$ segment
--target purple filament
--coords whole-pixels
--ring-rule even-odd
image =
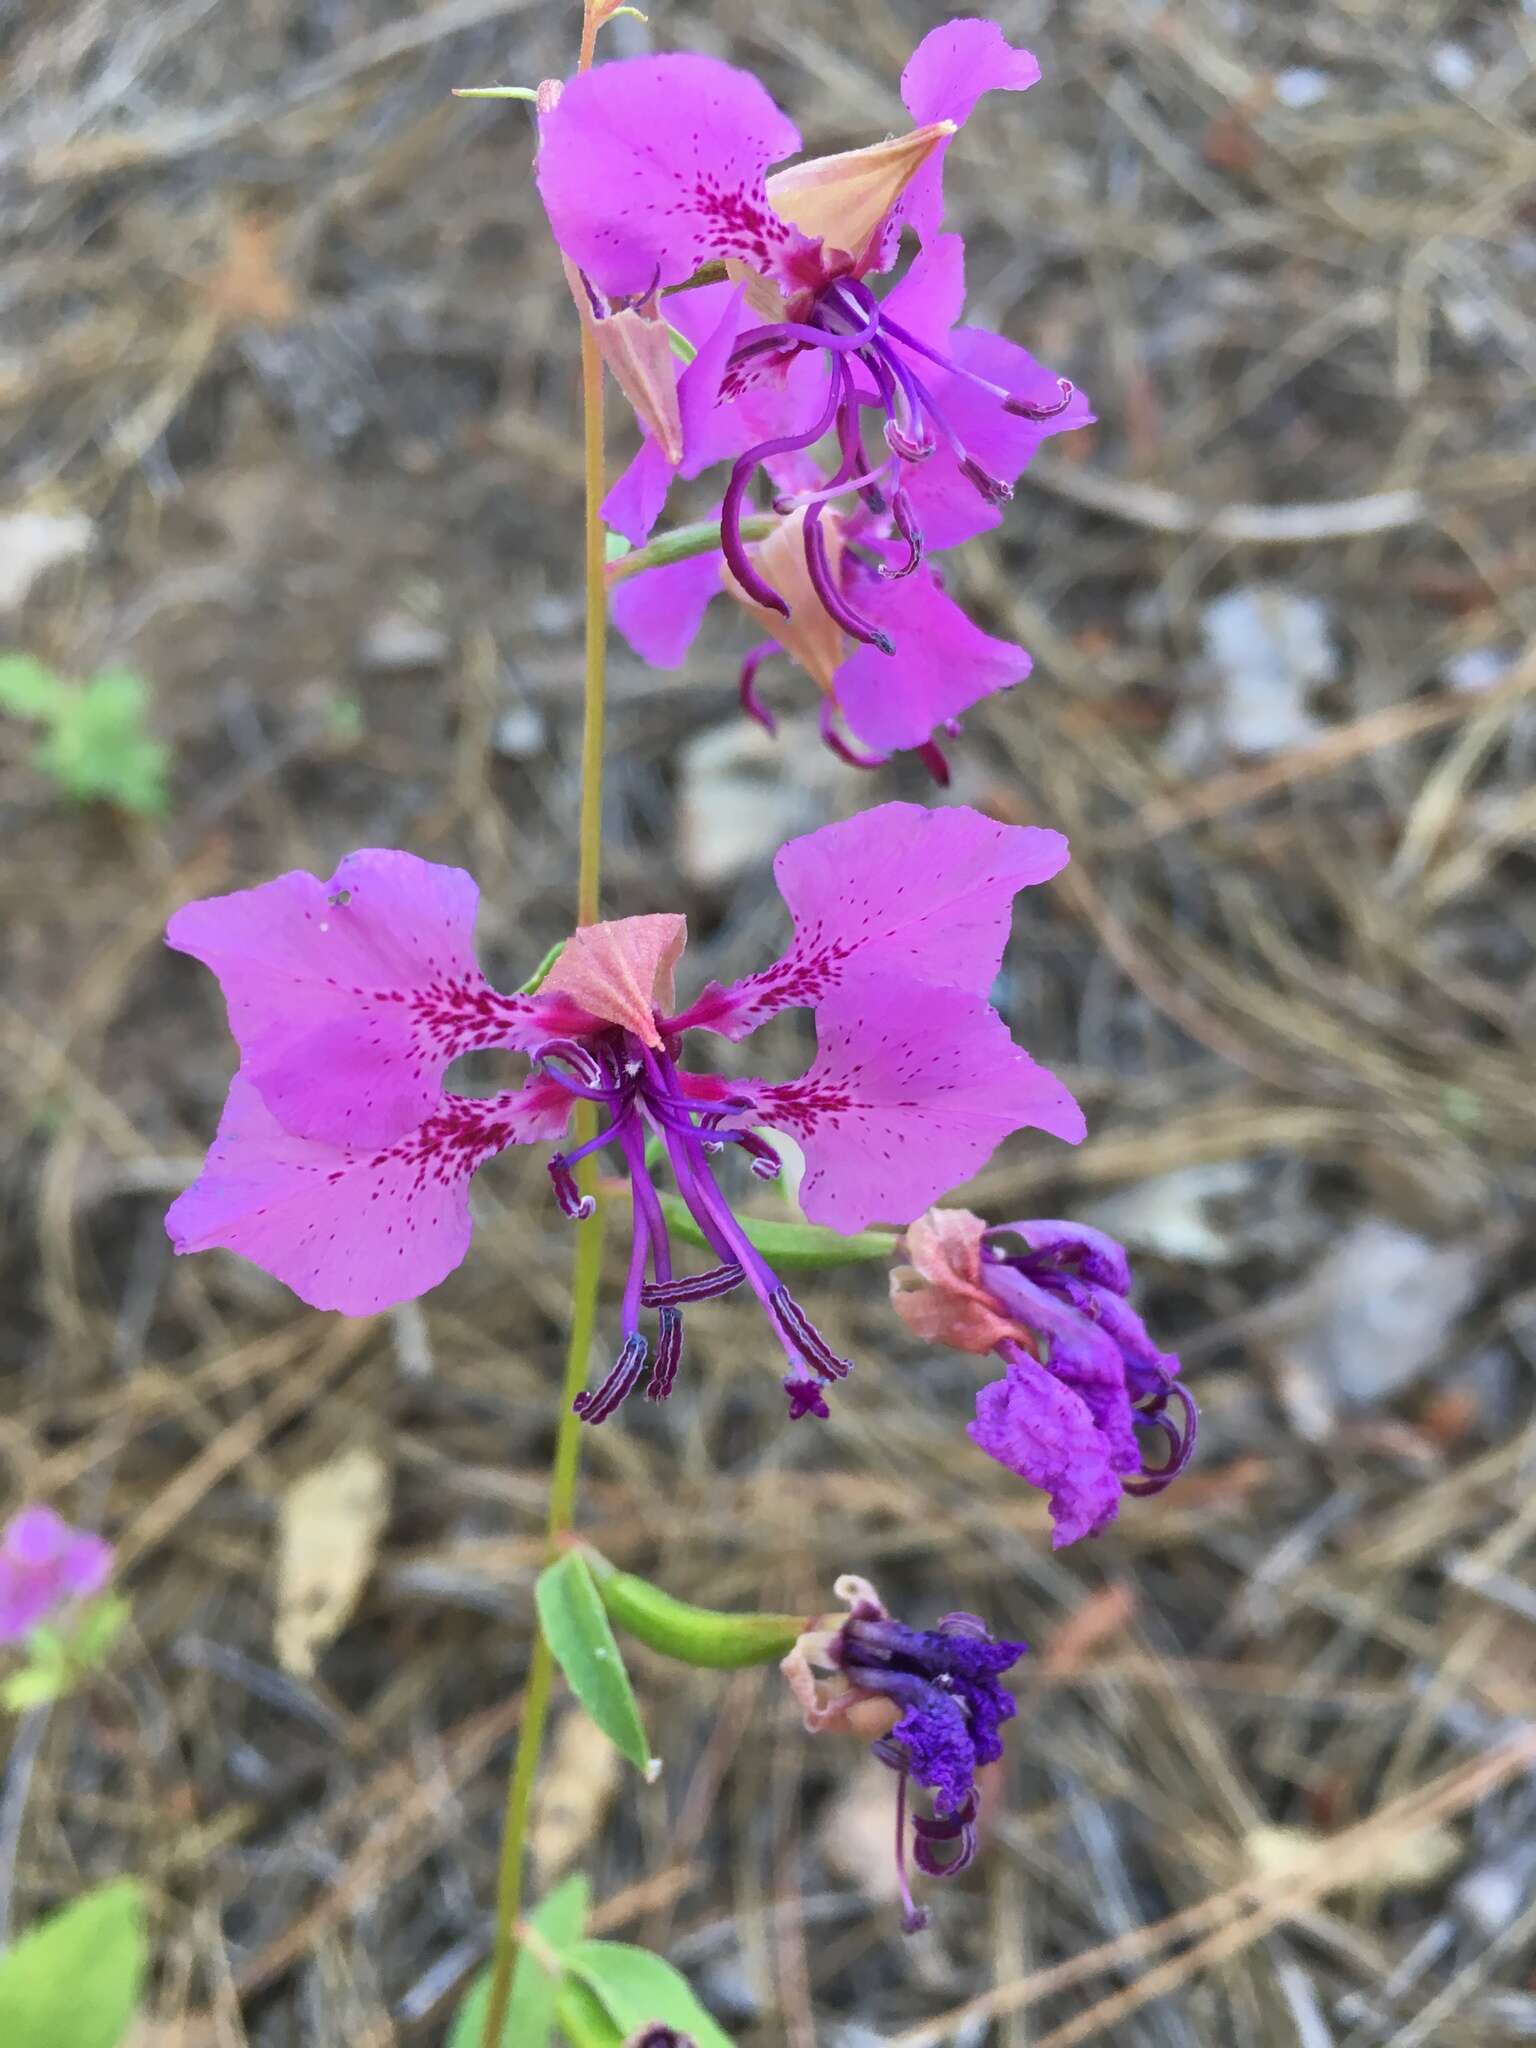
[[[747,654],[742,664],[738,684],[739,702],[744,713],[755,720],[773,737],[777,732],[776,717],[760,698],[756,688],[756,678],[762,663],[769,657],[779,651],[777,641],[770,640],[760,644]]]
[[[665,1282],[650,1282],[642,1291],[642,1305],[656,1308],[693,1303],[720,1297],[733,1291],[742,1284],[745,1277],[743,1270],[737,1262],[715,1266],[703,1274],[687,1276]]]

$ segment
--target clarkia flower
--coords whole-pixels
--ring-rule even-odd
[[[957,326],[964,294],[960,238],[942,235],[941,159],[984,92],[1032,86],[1039,66],[985,19],[943,23],[922,40],[902,75],[902,98],[916,126],[907,136],[769,172],[800,147],[800,136],[754,77],[699,54],[628,59],[577,76],[541,114],[537,179],[557,244],[585,282],[593,310],[663,306],[697,353],[678,378],[678,434],[662,419],[603,508],[610,523],[637,545],[651,532],[673,474],[693,475],[728,455],[734,458],[722,513],[723,549],[739,584],[766,610],[787,614],[792,600],[750,561],[740,527],[747,491],[760,467],[779,480],[785,459],[835,435],[835,473],[801,496],[805,571],[831,613],[838,603],[820,527],[831,499],[858,493],[873,512],[889,508],[914,545],[947,545],[993,525],[1041,438],[1092,418],[1076,391],[1003,336]],[[896,263],[904,224],[912,226],[924,250],[894,289],[877,299],[866,280]],[[882,648],[884,630],[868,619],[848,630]]]
[[[1128,1301],[1132,1273],[1124,1249],[1103,1232],[1075,1222],[1030,1219],[991,1228],[967,1211],[935,1209],[905,1229],[905,1264],[890,1277],[893,1306],[916,1336],[969,1353],[998,1355],[1006,1367],[1004,1378],[981,1388],[968,1434],[988,1455],[1049,1494],[1054,1548],[1100,1532],[1115,1516],[1123,1493],[1159,1493],[1186,1467],[1195,1446],[1199,1418],[1193,1399],[1178,1381],[1179,1359],[1158,1349]],[[1166,1454],[1157,1465],[1147,1464],[1137,1430],[1160,1437]]]
[[[469,1179],[510,1144],[560,1142],[577,1099],[596,1105],[599,1135],[547,1162],[558,1205],[575,1220],[591,1212],[572,1171],[584,1153],[611,1147],[628,1169],[634,1222],[618,1363],[580,1411],[599,1422],[637,1385],[652,1354],[641,1311],[654,1310],[658,1333],[646,1391],[655,1400],[669,1393],[681,1355],[684,1305],[746,1286],[758,1298],[788,1359],[790,1413],[826,1413],[822,1389],[847,1373],[732,1213],[712,1163],[723,1147],[737,1146],[759,1178],[774,1178],[779,1160],[759,1128],[788,1132],[806,1155],[801,1201],[809,1220],[849,1234],[880,1218],[902,1224],[981,1165],[1008,1132],[1030,1125],[1076,1143],[1085,1126],[1067,1089],[1016,1045],[985,997],[998,970],[1017,891],[1057,873],[1067,854],[1059,833],[999,825],[968,809],[889,804],[788,843],[774,863],[796,936],[771,966],[676,1009],[672,978],[686,940],[686,919],[668,913],[593,924],[574,933],[536,994],[501,995],[484,980],[472,951],[478,889],[464,871],[377,849],[350,854],[327,883],[295,871],[254,889],[185,906],[169,922],[168,942],[210,966],[222,984],[242,1058],[204,1171],[166,1218],[178,1252],[222,1246],[250,1258],[316,1307],[366,1314],[425,1292],[462,1261],[471,1238]],[[679,1062],[690,1031],[738,1040],[793,1006],[815,1010],[818,1054],[799,1079],[782,1083],[687,1072]],[[459,1053],[487,1046],[529,1054],[534,1070],[523,1086],[478,1099],[444,1092],[445,1069]],[[656,1146],[717,1264],[701,1274],[677,1275],[648,1152]]]
[[[73,1528],[48,1506],[32,1505],[17,1512],[0,1536],[0,1644],[20,1641],[72,1601],[88,1598],[103,1589],[113,1565],[113,1548],[99,1535]]]
[[[879,767],[898,749],[916,749],[942,784],[948,770],[934,730],[957,737],[959,716],[987,695],[1011,687],[1029,674],[1031,660],[1025,649],[982,632],[947,594],[938,575],[892,527],[860,505],[850,513],[828,512],[818,538],[838,607],[832,612],[807,572],[803,544],[808,512],[792,507],[769,536],[747,549],[756,570],[790,600],[788,616],[762,606],[740,586],[721,549],[616,581],[612,598],[613,620],[644,660],[664,668],[679,666],[713,597],[724,590],[768,636],[746,655],[740,677],[741,707],[773,733],[776,723],[758,693],[758,675],[766,659],[781,652],[812,678],[820,693],[822,738],[843,759],[856,767]],[[893,652],[889,660],[852,631],[850,622],[879,630]]]
[[[1016,1700],[1000,1682],[1029,1646],[992,1637],[981,1619],[963,1612],[945,1615],[933,1630],[917,1630],[891,1618],[870,1583],[852,1574],[838,1578],[833,1592],[851,1610],[845,1620],[825,1619],[802,1636],[781,1667],[814,1733],[838,1726],[874,1736],[873,1753],[898,1773],[896,1860],[907,1932],[918,1930],[928,1919],[912,1900],[906,1877],[906,1811],[909,1779],[932,1793],[932,1814],[912,1816],[914,1861],[927,1876],[945,1879],[961,1873],[975,1857],[979,1805],[976,1772],[1002,1758],[1001,1726],[1016,1714]],[[817,1671],[832,1673],[830,1685]]]

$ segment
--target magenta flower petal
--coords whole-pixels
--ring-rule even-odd
[[[964,375],[936,371],[929,386],[949,426],[974,462],[1001,483],[1011,485],[1023,473],[1045,438],[1092,423],[1094,416],[1084,394],[1077,390],[1062,411],[1044,420],[1032,420],[1005,411],[994,394]],[[1004,515],[963,472],[954,450],[943,439],[928,460],[904,466],[903,482],[928,548],[941,551],[997,526]],[[1016,397],[1045,408],[1060,402],[1061,386],[1058,377],[1017,344],[984,329],[960,328],[951,335],[946,352],[959,369],[971,372]]]
[[[901,97],[916,126],[947,119],[963,127],[982,95],[991,90],[1022,91],[1039,81],[1039,65],[1030,52],[1010,46],[998,25],[986,19],[970,18],[943,23],[928,33],[911,56],[901,78]],[[936,235],[943,218],[942,171],[947,142],[937,148],[915,175],[893,214],[895,222],[910,222],[925,245]]]
[[[557,243],[605,295],[615,299],[682,282],[708,261],[734,257],[769,275],[804,244],[804,239],[772,210],[763,185],[767,169],[799,149],[800,135],[756,79],[704,55],[683,54],[616,61],[569,80],[557,106],[541,120],[537,180]]]
[[[247,1078],[293,1133],[334,1143],[382,1144],[413,1129],[436,1104],[442,1075],[453,1058],[475,1046],[533,1047],[560,1027],[560,1010],[537,1000],[502,996],[487,985],[474,958],[472,934],[479,891],[469,874],[401,852],[368,849],[346,856],[328,883],[297,870],[250,890],[187,904],[167,924],[167,943],[209,965],[221,983]]]
[[[647,433],[633,459],[605,495],[599,512],[605,525],[637,547],[646,543],[661,513],[676,473],[656,440]]]
[[[110,1576],[114,1553],[111,1545],[93,1533],[75,1529],[49,1507],[37,1504],[20,1509],[0,1536],[0,1643],[19,1641],[71,1599],[88,1597],[99,1591]]]
[[[1119,1343],[1097,1321],[1022,1273],[1004,1264],[987,1264],[984,1285],[1012,1320],[1033,1333],[1037,1344],[1044,1340],[1048,1372],[1079,1395],[1093,1419],[1109,1469],[1118,1474],[1139,1474],[1143,1462],[1136,1438],[1125,1363]]]
[[[178,1254],[221,1247],[238,1253],[282,1281],[312,1307],[363,1316],[416,1297],[437,1284],[462,1261],[471,1239],[468,1181],[481,1164],[509,1145],[558,1138],[570,1117],[571,1097],[551,1080],[537,1080],[524,1089],[486,1098],[442,1096],[422,1124],[379,1149],[325,1143],[293,1135],[278,1122],[243,1072],[233,1079],[218,1133],[200,1176],[167,1212],[167,1229]]]
[[[966,806],[929,810],[907,802],[882,805],[789,842],[775,856],[774,876],[795,924],[795,938],[779,962],[728,987],[707,992],[686,1019],[738,1040],[782,1008],[815,1005],[849,973],[886,972],[984,994],[996,977],[1011,926],[1013,898],[1021,889],[1051,879],[1068,861],[1066,838],[1051,830],[1000,825]]]
[[[1122,1489],[1090,1410],[1080,1396],[1022,1351],[1015,1350],[1003,1379],[983,1387],[978,1393],[975,1418],[966,1432],[991,1457],[1049,1495],[1055,1549],[1099,1532],[1117,1513]]]
[[[808,1219],[848,1234],[880,1221],[904,1226],[982,1166],[1005,1136],[1028,1125],[1076,1144],[1086,1132],[1082,1113],[1065,1086],[1014,1044],[1002,1019],[979,997],[954,987],[931,987],[897,975],[862,972],[841,981],[816,1007],[818,1056],[799,1081],[755,1090],[752,1117],[793,1135],[807,1157],[800,1202]]]
[[[619,582],[612,591],[611,612],[614,624],[641,659],[658,668],[675,669],[681,665],[698,632],[708,603],[722,592],[721,570],[724,556],[716,551],[659,568],[644,570]]]
[[[901,278],[882,299],[882,313],[935,349],[942,351],[963,310],[965,287],[965,250],[961,235],[948,232],[926,242]]]
[[[856,737],[884,753],[922,745],[937,727],[985,698],[1022,680],[1031,670],[1031,658],[1023,648],[987,635],[947,596],[930,569],[921,565],[913,574],[893,580],[872,576],[861,578],[850,599],[865,618],[885,631],[897,650],[891,657],[868,645],[858,647],[833,678],[836,699]]]

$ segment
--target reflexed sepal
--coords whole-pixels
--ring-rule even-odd
[[[780,1221],[738,1216],[736,1220],[751,1244],[774,1266],[802,1270],[828,1269],[853,1264],[891,1260],[899,1240],[897,1232],[875,1229],[847,1235],[803,1221]],[[708,1241],[681,1199],[663,1192],[659,1196],[670,1230],[684,1241],[708,1249]]]

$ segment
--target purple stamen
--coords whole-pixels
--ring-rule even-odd
[[[658,1317],[658,1337],[656,1358],[646,1390],[646,1399],[660,1402],[669,1396],[675,1381],[682,1354],[683,1338],[683,1320],[681,1312],[674,1306],[661,1307]]]
[[[895,654],[894,646],[888,635],[860,615],[836,586],[832,573],[821,523],[822,505],[815,505],[807,514],[804,525],[805,556],[812,584],[824,608],[837,624],[853,638],[870,645],[889,656]]]
[[[935,784],[941,788],[948,787],[951,778],[948,761],[942,750],[936,742],[931,739],[913,750],[926,768]]]
[[[742,1284],[745,1276],[740,1263],[733,1262],[714,1267],[704,1273],[666,1281],[649,1283],[642,1291],[642,1305],[656,1308],[700,1302],[730,1293]]]
[[[777,736],[777,723],[775,715],[762,701],[756,692],[756,679],[758,671],[765,660],[778,651],[778,642],[770,640],[759,644],[745,657],[739,674],[738,691],[741,708],[747,715],[755,720],[772,736]]]
[[[808,1365],[825,1380],[834,1382],[845,1378],[852,1371],[852,1362],[836,1355],[781,1282],[770,1298],[768,1306],[780,1327]]]
[[[779,1179],[782,1168],[782,1160],[771,1144],[751,1131],[741,1131],[728,1134],[730,1140],[747,1153],[751,1163],[750,1170],[756,1178],[772,1183]]]
[[[961,457],[959,465],[962,472],[989,504],[999,505],[1011,502],[1013,495],[1012,485],[991,475],[970,455],[966,454]]]
[[[930,1916],[926,1910],[917,1906],[912,1896],[906,1866],[906,1814],[908,1774],[904,1766],[900,1769],[895,1809],[896,1843],[896,1863],[899,1891],[902,1903],[902,1925],[904,1933],[915,1934],[929,1926]]]
[[[820,734],[824,744],[845,764],[863,770],[875,770],[887,764],[891,756],[872,752],[860,752],[839,731],[836,726],[837,706],[832,698],[824,696],[821,700],[819,715]]]
[[[882,562],[879,566],[879,575],[889,580],[899,580],[913,573],[920,564],[923,553],[923,537],[909,496],[904,488],[898,488],[890,501],[891,516],[898,532],[907,545],[908,554],[905,562],[895,568]]]
[[[647,1340],[640,1332],[632,1332],[626,1339],[614,1366],[596,1390],[584,1390],[576,1396],[573,1407],[582,1420],[594,1426],[604,1420],[621,1405],[633,1388],[644,1366],[648,1351]]]
[[[913,1821],[913,1855],[918,1868],[931,1877],[942,1879],[953,1878],[965,1870],[974,1859],[978,1844],[978,1834],[974,1823],[976,1804],[974,1795],[957,1815],[942,1820],[915,1815]],[[952,1855],[942,1858],[935,1854],[936,1845],[958,1843],[958,1847]]]
[[[1169,1457],[1162,1465],[1151,1471],[1143,1470],[1141,1477],[1124,1481],[1124,1490],[1136,1497],[1151,1497],[1163,1491],[1188,1465],[1195,1451],[1199,1427],[1198,1407],[1184,1386],[1174,1385],[1158,1395],[1134,1415],[1138,1426],[1155,1428],[1169,1445]],[[1182,1424],[1165,1413],[1170,1400],[1177,1400],[1182,1411]]]
[[[834,360],[826,407],[813,426],[799,433],[768,440],[745,452],[733,466],[721,510],[721,543],[733,576],[750,598],[767,609],[789,617],[789,607],[777,592],[760,576],[749,559],[741,532],[741,512],[748,484],[758,468],[773,456],[798,451],[814,444],[831,426],[841,401],[845,371]]]
[[[1057,382],[1060,396],[1053,404],[1045,405],[1026,400],[1020,396],[1009,396],[1003,400],[1003,409],[1011,414],[1036,422],[1043,422],[1059,416],[1068,409],[1076,395],[1076,390],[1071,380],[1058,376]]]
[[[565,1155],[555,1153],[548,1158],[547,1165],[557,1203],[564,1215],[574,1221],[587,1221],[595,1211],[595,1198],[580,1191]]]

